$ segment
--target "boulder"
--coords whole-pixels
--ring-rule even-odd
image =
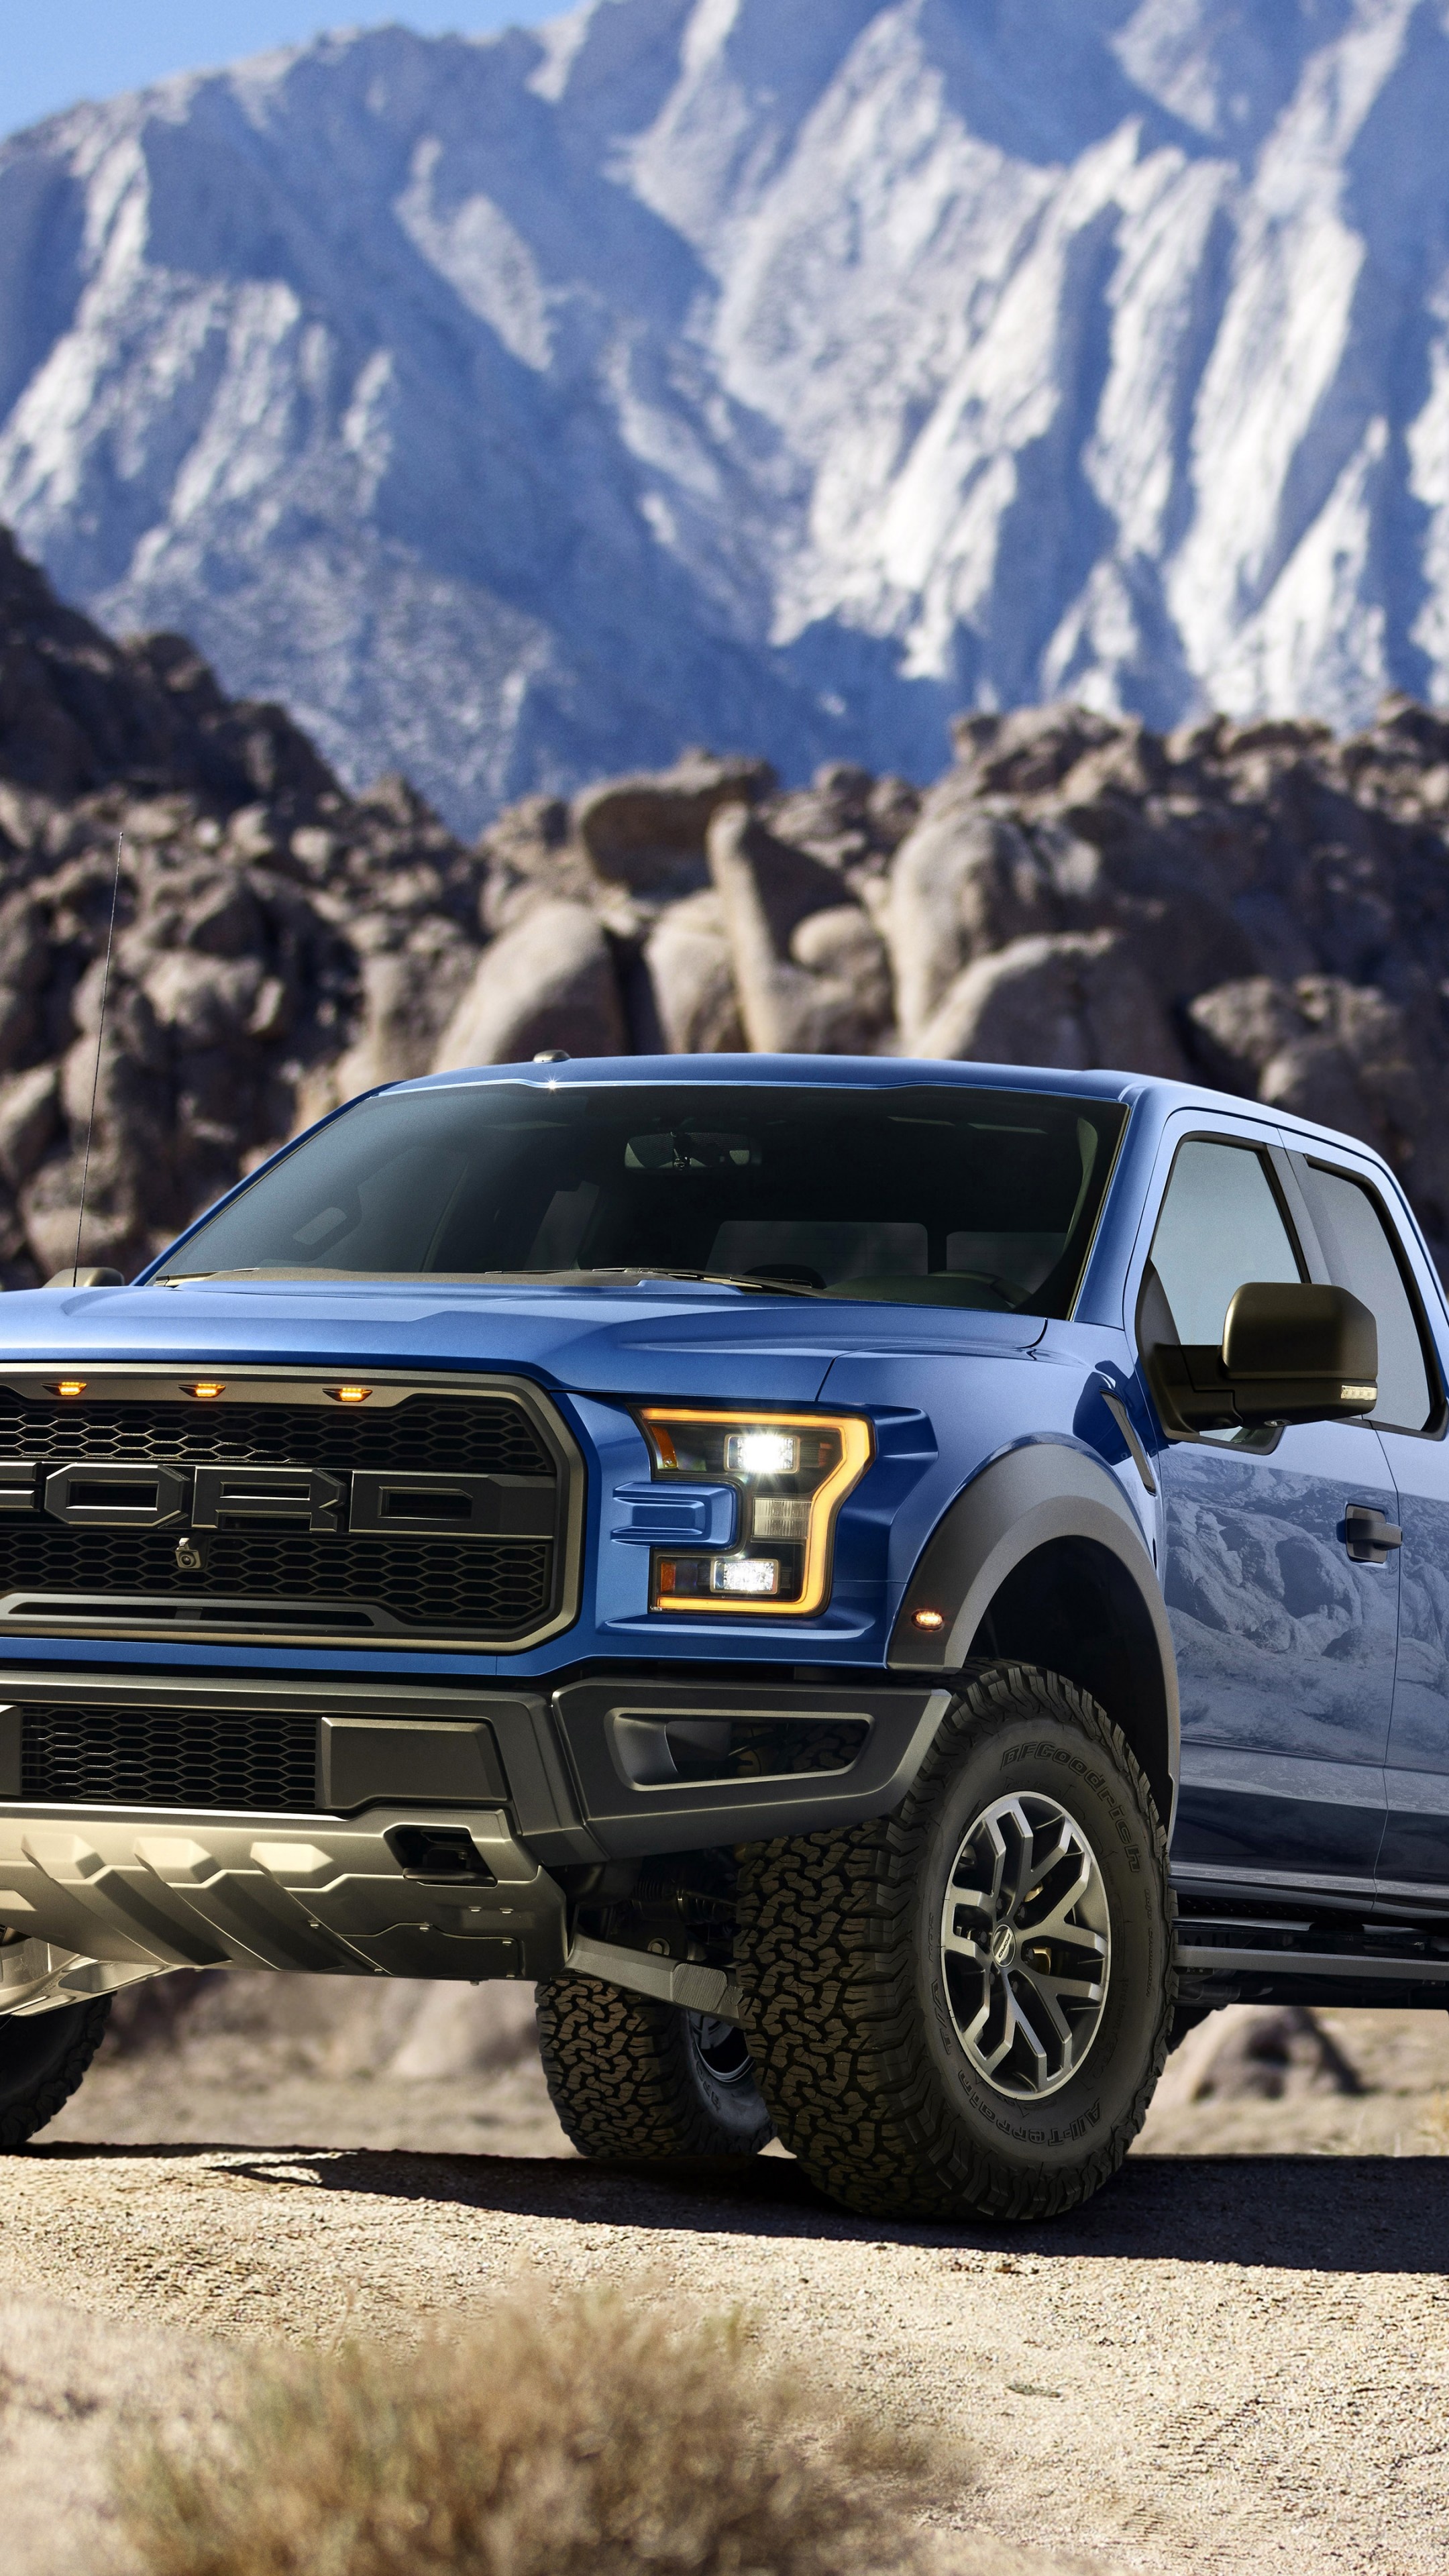
[[[724,804],[754,804],[774,786],[774,774],[766,761],[718,758],[705,752],[690,752],[668,771],[609,780],[589,789],[573,801],[573,832],[601,879],[646,892],[656,892],[688,878],[703,882],[706,838],[711,819]]]
[[[538,2046],[533,1988],[499,1983],[477,1986],[437,1983],[428,1986],[418,2002],[405,2038],[385,2065],[387,2075],[410,2082],[445,2081],[498,2071],[535,2057]]]
[[[56,1065],[45,1063],[0,1085],[0,1171],[13,1190],[30,1178],[59,1133],[61,1121],[60,1089]]]
[[[1449,1071],[1449,1040],[1436,998],[1417,992],[1401,1004],[1377,989],[1319,974],[1286,984],[1266,977],[1241,979],[1196,996],[1185,1014],[1184,1029],[1200,1070],[1212,1082],[1360,1138],[1382,1153],[1402,1179],[1427,1230],[1437,1244],[1449,1243],[1449,1143],[1437,1106]]]
[[[1023,937],[1048,933],[1061,926],[1050,878],[1030,840],[1013,821],[980,812],[958,781],[950,781],[926,800],[921,816],[897,852],[884,919],[891,947],[902,1047],[908,1054],[922,1051],[922,1034],[955,978],[971,961]]]
[[[954,719],[950,729],[962,781],[975,796],[1043,797],[1054,792],[1086,755],[1115,743],[1126,729],[1119,723],[1073,703],[1015,709],[1007,713],[971,713]]]
[[[774,835],[742,805],[732,805],[718,812],[709,833],[709,860],[727,932],[742,1022],[751,1049],[764,1052],[843,1053],[867,1047],[871,1035],[851,985],[834,974],[818,974],[793,961],[789,946],[809,916],[839,907],[840,881],[829,867]]]
[[[309,1975],[241,1977],[221,1971],[182,1971],[129,1988],[117,1999],[107,2034],[108,2054],[130,2056],[183,2054],[194,2059],[199,2080],[243,2082],[302,2073],[337,2079],[377,2075],[413,2082],[437,2082],[500,2071],[537,2054],[533,1988],[500,1981],[476,1986],[407,1979],[370,1980]]]
[[[893,1023],[894,1007],[890,958],[877,928],[863,909],[852,902],[807,915],[792,932],[789,948],[790,958],[816,976],[828,978],[851,992],[863,1035],[873,1039],[884,1035]]]
[[[339,1102],[382,1083],[412,1078],[431,1069],[442,1036],[474,971],[473,952],[454,935],[364,954],[361,963],[360,1026],[357,1038],[336,1066],[335,1093]]]
[[[842,872],[893,845],[879,829],[872,805],[875,783],[871,773],[856,764],[832,763],[818,768],[808,789],[795,790],[770,801],[766,816],[772,831]]]
[[[543,1049],[560,1048],[572,1056],[608,1055],[626,1051],[626,1029],[618,982],[607,937],[593,913],[580,904],[555,899],[542,903],[486,949],[444,1032],[434,1057],[433,1070],[442,1071],[473,1064],[527,1061]]]
[[[1078,1069],[1117,1068],[1183,1079],[1186,1072],[1181,1050],[1128,940],[1117,932],[1019,938],[997,954],[980,957],[957,976],[912,1051],[921,1055],[1010,1064],[1043,1064]]]
[[[489,936],[509,929],[542,901],[564,899],[597,906],[606,894],[606,881],[600,878],[583,846],[573,835],[568,805],[559,797],[533,794],[505,810],[484,836],[479,848],[486,870],[480,902],[480,924]]]
[[[1315,2093],[1357,2094],[1361,2089],[1358,2073],[1311,2010],[1301,2006],[1230,2005],[1213,2012],[1190,2032],[1171,2056],[1154,2099],[1154,2108],[1174,2109],[1209,2100],[1275,2100]]]
[[[668,906],[648,935],[643,954],[663,1041],[670,1053],[747,1051],[747,1045],[735,990],[733,963],[721,899],[711,888]]]
[[[262,960],[256,956],[210,956],[182,950],[159,958],[142,988],[158,1025],[171,1033],[178,1047],[188,1051],[238,1044],[246,1035],[265,980]]]
[[[46,1161],[17,1194],[17,1204],[37,1276],[43,1280],[76,1261],[77,1219],[81,1197],[82,1159],[80,1154],[68,1154]],[[138,1207],[134,1173],[111,1153],[93,1153],[87,1184],[80,1262],[127,1269],[134,1266],[136,1243],[149,1248],[143,1213]]]

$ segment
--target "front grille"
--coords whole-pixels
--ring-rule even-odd
[[[111,1706],[100,1708],[41,1702],[24,1709],[21,1760],[21,1796],[31,1802],[182,1809],[314,1813],[317,1806],[317,1722],[314,1714],[241,1708]]]
[[[42,1457],[57,1466],[77,1459],[223,1465],[288,1463],[343,1473],[355,1469],[553,1477],[556,1466],[528,1414],[510,1397],[436,1398],[418,1396],[379,1414],[283,1403],[110,1402],[57,1404],[0,1393],[0,1456]]]
[[[244,1386],[217,1403],[133,1396],[134,1379],[123,1397],[58,1401],[0,1388],[0,1460],[38,1461],[33,1508],[0,1508],[0,1593],[6,1625],[51,1631],[98,1626],[329,1635],[344,1633],[501,1647],[527,1640],[560,1615],[571,1569],[560,1563],[565,1480],[560,1459],[524,1401],[507,1393],[412,1394],[370,1413],[324,1403],[253,1398]],[[233,1517],[188,1544],[188,1511],[153,1528],[66,1521],[43,1508],[46,1471],[75,1464],[158,1465],[183,1471],[179,1490],[189,1497],[188,1467],[320,1469],[338,1481],[337,1529],[299,1527],[296,1516]],[[346,1529],[352,1470],[419,1476],[526,1479],[557,1507],[556,1538],[511,1534]]]
[[[233,1599],[258,1605],[313,1601],[374,1606],[404,1625],[458,1627],[511,1636],[537,1623],[548,1612],[552,1550],[547,1542],[312,1536],[304,1532],[257,1529],[222,1532],[212,1541],[204,1571],[192,1574],[177,1569],[175,1533],[69,1529],[38,1521],[0,1530],[0,1564],[6,1591],[82,1595],[76,1610],[86,1610],[96,1595],[158,1595],[181,1600]]]

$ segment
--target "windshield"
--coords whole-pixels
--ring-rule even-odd
[[[503,1082],[381,1094],[358,1103],[257,1179],[162,1265],[161,1279],[240,1272],[303,1277],[533,1277],[583,1285],[640,1273],[727,1278],[746,1289],[1059,1315],[1069,1312],[1127,1113],[1119,1104],[1019,1092],[933,1087],[879,1089],[672,1085],[531,1085]]]

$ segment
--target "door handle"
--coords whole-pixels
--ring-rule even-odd
[[[1351,1503],[1346,1507],[1341,1534],[1349,1557],[1356,1562],[1381,1565],[1387,1561],[1388,1554],[1403,1544],[1402,1528],[1389,1522],[1385,1514],[1376,1508]]]

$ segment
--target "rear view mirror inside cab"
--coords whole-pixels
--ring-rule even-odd
[[[1181,1344],[1172,1333],[1169,1310],[1150,1266],[1139,1307],[1139,1345],[1157,1406],[1169,1438],[1185,1438],[1206,1431],[1358,1418],[1372,1413],[1378,1401],[1378,1338],[1375,1317],[1361,1301],[1340,1287],[1303,1282],[1248,1282],[1238,1288],[1229,1303],[1221,1346]]]
[[[686,1127],[634,1136],[627,1140],[624,1157],[625,1169],[656,1173],[694,1173],[743,1171],[762,1163],[759,1141],[740,1134],[708,1132]]]

